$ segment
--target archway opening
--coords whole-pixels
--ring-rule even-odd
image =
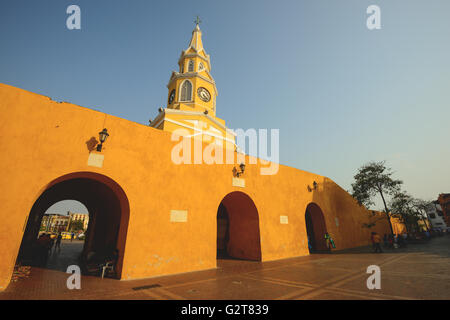
[[[89,213],[86,207],[80,202],[75,200],[67,199],[55,203],[46,210],[41,220],[40,226],[37,238],[41,244],[46,241],[50,247],[48,254],[44,254],[44,250],[38,252],[34,244],[33,254],[24,255],[21,262],[33,266],[38,266],[56,270],[65,271],[68,265],[78,264],[78,258],[82,253],[89,221]]]
[[[248,260],[261,261],[260,231],[259,230],[259,218],[257,209],[254,203],[250,197],[244,193],[236,191],[231,193],[224,197],[219,206],[217,214],[217,258],[231,258]]]
[[[314,203],[310,203],[306,208],[305,217],[306,228],[308,240],[308,244],[309,252],[312,253],[328,252],[330,250],[327,246],[325,235],[327,231],[326,225],[323,213],[321,209],[318,205]]]
[[[117,278],[121,277],[122,266],[125,246],[126,234],[128,226],[129,206],[127,198],[121,187],[115,182],[106,176],[89,172],[82,172],[67,175],[57,179],[48,185],[44,191],[35,202],[31,209],[17,259],[16,265],[30,265],[36,267],[57,269],[65,272],[69,264],[75,264],[79,266],[84,274],[97,275],[101,274],[99,266],[107,261],[114,260],[114,271],[111,276]],[[50,234],[57,234],[63,231],[54,229],[42,230],[46,211],[55,204],[65,199],[72,199],[84,205],[87,209],[89,216],[87,226],[82,231],[84,240],[79,248],[77,256],[58,260],[55,266],[54,261],[60,252],[54,245],[50,247],[49,242]],[[77,228],[72,226],[71,231]]]

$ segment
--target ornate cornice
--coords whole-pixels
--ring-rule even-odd
[[[205,53],[206,57],[206,58],[203,56],[197,53],[190,53],[188,54],[184,53],[188,50],[184,51],[183,50],[178,61],[179,66],[181,62],[181,61],[186,58],[191,58],[198,57],[205,61],[208,65],[208,68],[210,71],[211,67],[210,60],[210,56]],[[194,49],[195,48],[192,48],[196,51],[198,51]]]
[[[199,116],[204,117],[208,119],[220,128],[234,136],[237,136],[235,132],[219,122],[214,118],[209,115],[204,113],[205,112],[190,111],[178,110],[165,108],[162,113],[161,111],[156,118],[151,122],[150,126],[156,128],[162,122],[160,121],[164,121],[165,114],[173,114],[191,116]]]
[[[173,81],[177,79],[190,78],[198,77],[203,80],[213,85],[215,91],[215,95],[218,96],[218,91],[214,80],[208,78],[202,75],[197,72],[191,72],[181,73],[174,71],[173,71],[170,79],[168,85],[167,83],[167,88],[169,88]],[[209,76],[210,75],[209,73],[206,69],[206,73],[207,71]]]

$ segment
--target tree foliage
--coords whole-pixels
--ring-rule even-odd
[[[371,162],[361,167],[354,177],[355,181],[352,185],[353,190],[352,195],[359,203],[368,207],[374,205],[373,199],[378,193],[382,198],[384,202],[384,195],[393,195],[399,191],[402,181],[393,179],[391,169],[385,166],[385,161],[379,162]]]
[[[392,216],[397,218],[404,223],[408,232],[410,232],[412,224],[415,222],[415,215],[412,209],[412,204],[413,198],[405,192],[400,191],[394,195],[391,200],[389,204],[391,208],[392,212]]]
[[[84,225],[82,220],[73,220],[71,223],[70,228],[68,228],[72,231],[77,231],[82,230],[84,229]]]
[[[392,232],[393,232],[389,214],[390,210],[388,209],[385,197],[388,195],[392,196],[400,191],[400,187],[403,182],[392,178],[393,173],[391,169],[386,167],[384,160],[380,162],[371,162],[362,166],[354,177],[355,181],[352,185],[352,196],[357,200],[359,204],[367,207],[367,208],[374,205],[374,199],[376,195],[380,195],[384,205],[384,210]]]
[[[430,205],[432,205],[432,202],[423,200],[422,199],[414,198],[412,204],[413,208],[417,211],[419,219],[422,220],[427,231],[430,231],[427,222],[428,218],[427,217],[427,210]]]
[[[425,217],[426,215],[426,209],[429,204],[429,202],[419,199],[414,198],[405,192],[397,192],[393,197],[390,203],[391,208],[394,216],[400,219],[404,223],[406,227],[408,232],[416,231],[420,231],[419,220],[423,221],[425,228],[429,229],[428,228]]]

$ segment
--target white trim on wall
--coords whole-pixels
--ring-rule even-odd
[[[215,134],[209,131],[199,129],[189,125],[182,123],[178,121],[166,118],[159,120],[159,122],[154,126],[157,127],[161,122],[165,121],[190,129],[194,130],[196,133],[187,137],[191,137],[200,134],[208,135],[212,137],[218,138],[229,142],[233,144],[234,145],[236,145],[235,141],[232,140],[228,138],[218,135]]]

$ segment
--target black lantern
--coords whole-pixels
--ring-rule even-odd
[[[313,192],[312,191],[317,189],[318,185],[319,184],[315,181],[314,180],[312,185],[313,185],[312,189],[308,184],[307,188],[309,192]]]
[[[97,145],[97,151],[101,152],[102,148],[102,144],[105,142],[109,135],[106,128],[104,128],[99,134],[100,144]]]
[[[239,166],[241,171],[236,173],[237,177],[238,177],[242,174],[244,173],[245,169],[245,164],[243,163],[242,162]]]

